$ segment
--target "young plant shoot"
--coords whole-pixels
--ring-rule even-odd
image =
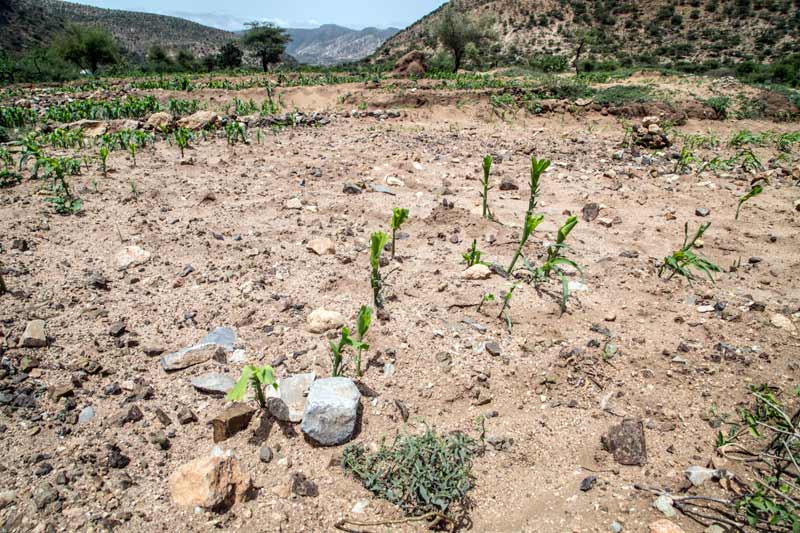
[[[740,211],[744,203],[763,192],[763,186],[759,183],[752,185],[749,191],[745,194],[739,199],[735,217],[735,221],[739,219]]]
[[[409,210],[404,208],[394,208],[391,220],[391,228],[392,232],[391,243],[391,259],[395,258],[395,252],[396,234],[400,227],[409,217]]]
[[[481,263],[482,252],[477,249],[477,240],[474,239],[470,248],[466,253],[462,254],[462,257],[466,263],[468,268]]]
[[[356,360],[355,360],[357,376],[362,377],[362,354],[363,350],[369,349],[369,345],[364,343],[363,340],[370,327],[372,318],[372,310],[370,307],[362,305],[357,316],[357,327],[358,343],[356,347],[357,351]]]
[[[488,203],[488,197],[489,191],[494,187],[491,187],[489,179],[493,161],[492,156],[488,155],[483,158],[483,182],[482,180],[483,192],[481,193],[482,201],[482,217],[488,220],[494,220],[494,217],[489,208]]]
[[[370,248],[371,285],[373,292],[373,302],[376,309],[383,309],[383,298],[382,296],[383,282],[380,271],[380,262],[381,254],[385,246],[389,240],[389,236],[385,233],[380,231],[372,233]]]
[[[100,147],[99,152],[99,156],[101,164],[102,173],[104,177],[107,177],[107,159],[109,154],[109,150],[108,146],[104,144]]]
[[[666,257],[659,268],[658,274],[660,278],[666,270],[670,270],[668,280],[677,274],[686,278],[690,285],[695,278],[691,271],[692,267],[706,274],[711,282],[714,283],[712,272],[720,272],[719,267],[694,253],[697,242],[703,235],[710,225],[710,223],[706,223],[701,225],[691,240],[688,237],[688,221],[685,225],[685,236],[683,246],[670,256]]]
[[[513,275],[513,271],[519,258],[522,254],[522,251],[528,239],[543,220],[543,215],[539,215],[531,216],[530,214],[526,214],[525,222],[522,235],[520,241],[520,243],[517,249],[510,265],[507,271],[509,275]]]
[[[537,160],[535,156],[531,156],[530,190],[529,204],[526,214],[528,216],[532,216],[538,204],[539,188],[540,179],[544,172],[549,168],[551,161],[545,159]]]
[[[565,312],[569,294],[569,285],[568,280],[562,266],[569,266],[580,272],[581,270],[577,263],[565,257],[563,252],[569,248],[565,241],[578,222],[577,217],[571,215],[558,231],[556,242],[548,247],[547,252],[547,260],[543,265],[535,269],[526,264],[526,267],[533,273],[534,281],[539,282],[548,279],[551,273],[556,272],[561,282],[562,286],[561,313]]]
[[[500,313],[498,314],[498,318],[504,318],[506,322],[507,328],[510,334],[512,331],[513,323],[509,315],[510,303],[514,292],[518,285],[519,284],[514,283],[507,292],[502,295],[503,299],[503,304]]]
[[[243,368],[242,373],[239,379],[232,389],[227,393],[226,400],[238,402],[244,399],[249,385],[253,389],[258,403],[261,408],[266,408],[266,398],[264,394],[264,386],[272,386],[276,390],[279,388],[275,376],[274,370],[271,366],[257,367],[252,365],[248,365]]]

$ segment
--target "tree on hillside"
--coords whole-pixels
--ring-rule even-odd
[[[459,70],[468,49],[468,44],[473,44],[477,47],[486,42],[492,35],[489,29],[491,25],[491,20],[487,18],[476,19],[466,14],[455,2],[451,1],[443,12],[433,29],[433,33],[440,44],[452,53],[454,62],[454,72]]]
[[[191,51],[187,50],[180,50],[176,57],[176,62],[179,69],[187,72],[196,70],[196,60],[194,55]]]
[[[74,25],[69,25],[64,32],[55,38],[52,49],[61,58],[74,64],[83,70],[87,70],[94,74],[101,65],[108,65],[116,63],[119,57],[119,52],[112,36],[108,31],[98,28],[91,28]]]
[[[235,42],[227,42],[220,49],[218,63],[223,68],[237,68],[241,67],[242,63],[243,52]]]
[[[154,71],[163,73],[173,69],[173,65],[172,60],[162,46],[156,44],[150,47],[147,53],[147,58],[148,68]]]
[[[260,59],[264,73],[268,70],[269,65],[279,62],[282,55],[291,39],[286,31],[271,24],[264,24],[257,22],[253,22],[245,24],[250,28],[244,36],[243,41],[244,46]]]

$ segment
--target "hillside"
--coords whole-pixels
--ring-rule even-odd
[[[138,53],[144,53],[152,44],[160,44],[170,49],[190,49],[197,54],[203,54],[216,50],[220,45],[234,37],[232,33],[208,27],[180,18],[144,13],[99,8],[54,0],[3,0],[0,12],[0,51],[17,52],[36,46],[48,44],[51,38],[69,23],[77,23],[98,26],[108,29],[125,49]]]
[[[399,30],[395,28],[384,29],[368,28],[359,31],[335,25],[325,25],[314,29],[287,29],[293,39],[286,51],[302,63],[318,65],[330,65],[363,59],[374,52],[389,38],[396,34]]]
[[[616,0],[462,0],[459,4],[469,15],[491,17],[499,43],[490,49],[481,51],[483,58],[508,62],[523,62],[538,54],[572,56],[577,42],[576,33],[590,31],[593,36],[589,50],[597,59],[604,58],[642,62],[664,60],[693,62],[711,60],[750,58],[768,60],[800,50],[797,36],[800,31],[800,2],[792,0],[755,1],[747,0],[646,0],[635,2]],[[430,34],[445,7],[441,7],[388,40],[372,58],[378,61],[396,58],[409,51],[417,49],[433,52],[436,44]]]

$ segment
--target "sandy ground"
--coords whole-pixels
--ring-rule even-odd
[[[780,169],[769,169],[767,192],[745,204],[739,221],[734,221],[735,205],[752,177],[740,172],[674,175],[671,153],[619,152],[624,133],[616,119],[596,113],[524,116],[502,122],[482,102],[404,108],[400,120],[335,118],[327,127],[288,129],[264,136],[261,144],[227,146],[223,137],[196,142],[182,165],[177,148],[162,141],[136,155],[136,166],[120,151],[110,155],[108,179],[92,168],[71,181],[85,202],[80,216],[55,216],[36,193],[42,184],[31,180],[0,192],[0,255],[10,293],[0,297],[0,334],[5,358],[16,367],[28,356],[40,363],[22,385],[32,387],[39,403],[35,410],[1,408],[0,486],[17,492],[16,502],[0,510],[6,530],[117,531],[329,531],[344,516],[367,521],[401,516],[389,504],[376,500],[335,463],[342,449],[315,448],[295,429],[255,419],[247,430],[222,444],[238,457],[261,489],[256,498],[221,515],[180,510],[171,504],[166,479],[178,466],[213,449],[209,422],[225,405],[225,400],[196,393],[188,379],[213,370],[237,375],[242,364],[208,363],[168,375],[143,348],[157,346],[171,352],[192,343],[217,326],[233,327],[249,362],[264,364],[286,355],[278,375],[307,371],[330,375],[327,338],[306,331],[306,316],[318,307],[340,311],[352,326],[358,307],[371,302],[367,245],[371,231],[387,230],[393,206],[410,208],[388,292],[388,321],[375,323],[369,334],[370,364],[362,381],[377,393],[363,400],[362,428],[355,441],[368,444],[425,426],[475,433],[479,417],[486,414],[486,436],[514,439],[508,450],[489,450],[476,460],[471,530],[483,532],[600,532],[616,521],[635,533],[662,517],[636,483],[677,492],[685,488],[684,468],[712,463],[737,470],[714,453],[714,413],[729,413],[748,399],[747,386],[766,382],[793,391],[798,379],[800,288],[800,214],[793,208],[800,191]],[[557,280],[539,288],[521,283],[511,302],[512,334],[498,318],[499,304],[487,304],[481,312],[451,305],[477,303],[484,293],[505,291],[511,283],[497,275],[483,281],[464,281],[462,255],[476,238],[486,260],[506,266],[515,249],[528,196],[529,153],[554,161],[543,179],[539,210],[546,218],[524,250],[531,262],[540,262],[560,223],[592,201],[601,205],[600,220],[580,222],[568,240],[584,274],[570,273],[574,288],[565,315],[559,313]],[[691,229],[711,221],[701,252],[723,269],[715,283],[658,279],[656,264],[681,245],[685,221]],[[600,437],[626,416],[644,420],[648,460],[646,466],[620,466],[601,446]],[[304,110],[350,110],[341,100],[353,86],[288,89],[285,103]],[[481,158],[488,153],[497,155],[493,180],[513,179],[519,191],[492,190],[490,201],[498,223],[481,219],[479,188]],[[44,389],[76,379],[75,414],[90,404],[98,413],[92,423],[73,425],[58,416],[64,405],[47,399]],[[738,129],[791,131],[797,123],[690,121],[678,131],[713,133],[725,142]],[[172,417],[184,406],[198,414],[199,423],[172,426],[171,449],[162,452],[149,438],[161,426],[153,413],[158,407]],[[43,318],[52,343],[44,349],[16,348],[28,319]],[[114,255],[134,243],[153,254],[149,262],[123,273],[115,268]],[[120,428],[113,418],[131,408],[130,391],[144,384],[153,388],[152,398],[134,400],[146,417]],[[316,499],[288,494],[293,472],[302,472],[320,486]],[[39,510],[30,497],[43,482],[53,482],[62,500]],[[132,460],[125,470],[108,470],[102,461],[111,442]],[[343,194],[344,182],[384,185],[394,193]],[[316,256],[305,245],[318,236],[334,240],[336,255]],[[793,331],[776,328],[770,320],[777,313],[794,320]],[[674,519],[686,532],[703,532],[704,526],[680,516]],[[277,456],[269,465],[259,462],[259,447],[269,445]],[[412,413],[405,425],[393,401],[402,399]],[[581,480],[592,474],[599,479],[591,492],[579,491]],[[123,320],[127,331],[120,339],[110,336],[109,327]],[[88,283],[98,273],[109,281],[105,291]],[[497,357],[482,348],[490,340],[502,347]],[[112,382],[122,385],[122,396],[103,393]],[[42,461],[53,465],[52,473],[34,474]],[[363,514],[350,512],[359,500],[369,501]],[[87,361],[99,362],[101,372],[85,373]],[[759,148],[763,162],[776,155],[775,149]],[[293,197],[303,201],[300,211],[285,208]],[[613,358],[602,357],[608,343],[618,347]],[[11,249],[17,239],[25,240],[28,251]],[[699,313],[705,303],[725,310]],[[707,218],[694,214],[701,207],[711,210]],[[379,103],[387,94],[376,90],[372,96]],[[404,185],[386,185],[391,175]],[[62,471],[69,482],[54,483]],[[484,325],[480,332],[463,319]],[[723,354],[719,342],[735,348]]]

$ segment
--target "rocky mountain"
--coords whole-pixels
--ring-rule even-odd
[[[100,8],[55,0],[0,0],[0,51],[17,52],[36,46],[48,44],[54,35],[71,22],[102,27],[108,29],[125,49],[137,53],[144,53],[152,44],[160,44],[169,49],[190,49],[199,55],[217,50],[218,46],[236,37],[232,33],[198,24],[181,18],[145,13]]]
[[[458,0],[458,6],[470,16],[492,18],[496,43],[479,52],[483,59],[504,62],[525,62],[535,57],[558,56],[572,57],[579,41],[586,36],[589,57],[639,63],[657,60],[693,62],[728,59],[738,60],[747,59],[768,60],[800,51],[800,2],[792,0],[641,0],[636,2],[623,0]],[[436,42],[431,33],[447,4],[386,41],[373,57],[373,61],[392,60],[412,50],[421,50],[432,54],[436,49]]]
[[[396,34],[399,30],[395,28],[382,29],[372,28],[366,28],[362,30],[355,30],[335,25],[324,25],[314,29],[287,29],[293,40],[287,48],[287,53],[294,57],[302,63],[317,65],[333,65],[362,59],[373,53],[389,38]]]

